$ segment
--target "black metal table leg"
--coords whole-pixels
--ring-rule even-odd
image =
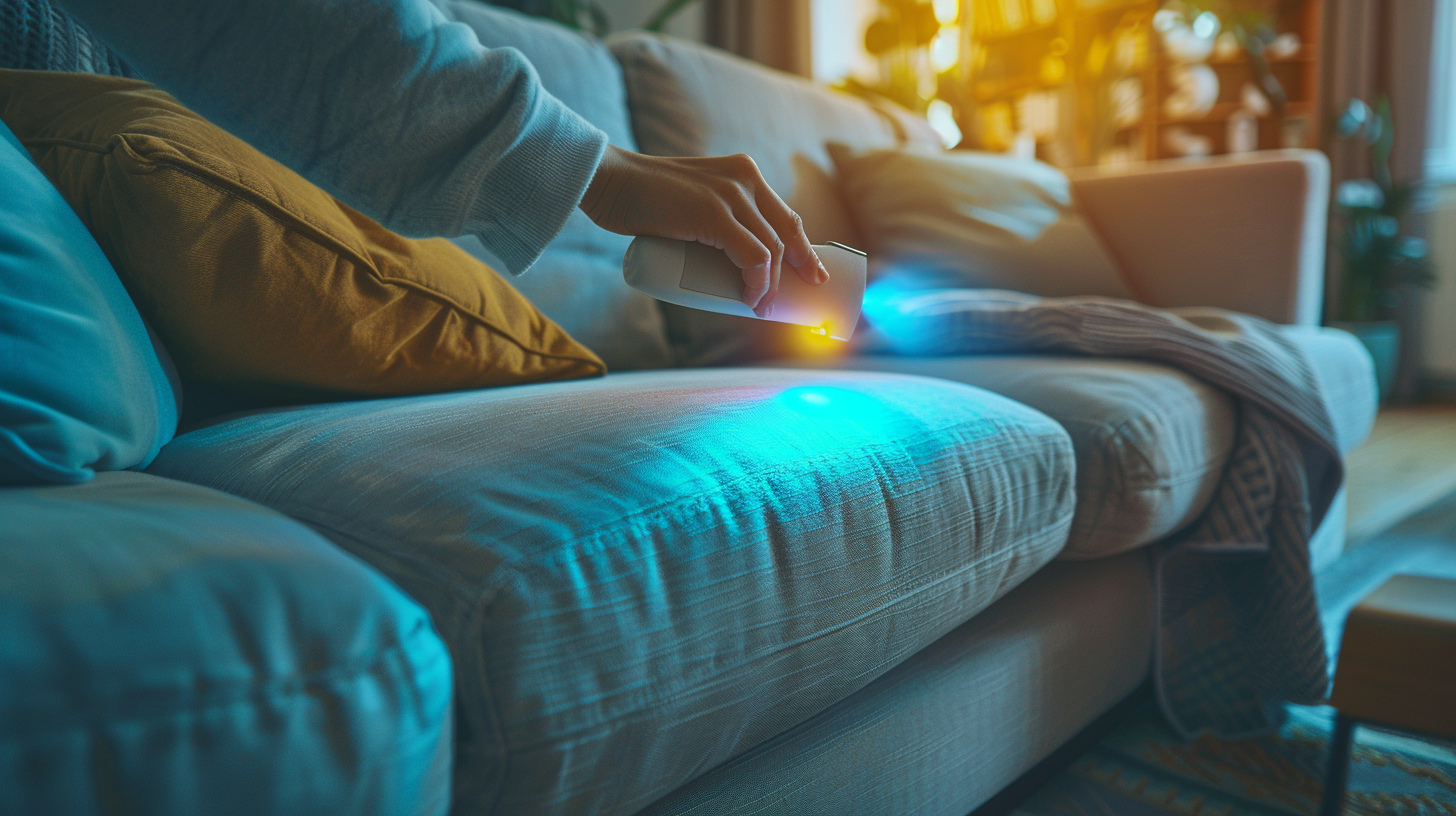
[[[1328,762],[1322,801],[1318,816],[1339,816],[1342,808],[1346,786],[1350,751],[1355,721],[1339,713],[1336,718],[1334,729],[1329,745]]]

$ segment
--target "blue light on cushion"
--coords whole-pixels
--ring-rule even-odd
[[[145,325],[107,259],[66,202],[42,174],[9,129],[0,122],[0,244],[0,484],[77,483],[90,479],[96,471],[145,467],[175,432],[178,414],[177,396],[151,343]]]

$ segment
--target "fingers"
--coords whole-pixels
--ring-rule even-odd
[[[801,217],[785,204],[782,200],[760,177],[760,186],[757,191],[756,199],[763,216],[773,228],[785,246],[784,259],[807,284],[818,285],[828,280],[829,275],[813,250],[811,243],[804,231]]]
[[[768,271],[767,288],[751,307],[761,317],[768,317],[772,312],[772,307],[778,293],[785,250],[785,244],[755,205],[754,201],[745,195],[735,208],[734,215],[738,223],[752,233],[759,243],[768,249],[771,257]],[[745,304],[748,296],[747,274],[745,274]],[[761,273],[754,269],[754,275],[756,280]]]
[[[787,261],[804,281],[814,285],[829,279],[806,237],[800,217],[773,192],[751,158],[743,154],[710,158],[678,158],[650,157],[613,148],[607,151],[580,205],[596,225],[613,232],[635,235],[649,234],[682,240],[695,240],[723,249],[743,274],[743,302],[762,318],[770,315],[779,290],[783,263]]]
[[[743,225],[735,213],[725,212],[723,217],[729,221],[724,232],[723,249],[731,261],[742,270],[744,285],[742,300],[760,317],[767,317],[771,312],[772,297],[768,295],[777,293],[780,251],[777,256],[766,246],[755,233]],[[772,245],[777,245],[776,239]]]

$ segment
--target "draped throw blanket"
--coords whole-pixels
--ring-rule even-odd
[[[872,289],[865,301],[865,315],[893,352],[923,355],[1041,352],[1154,360],[1180,369],[1235,397],[1238,425],[1231,459],[1208,508],[1189,529],[1156,546],[1157,623],[1154,675],[1160,705],[1173,728],[1188,739],[1206,731],[1228,739],[1251,736],[1281,723],[1284,701],[1307,704],[1325,699],[1328,683],[1324,636],[1314,595],[1308,543],[1339,488],[1343,473],[1331,419],[1319,395],[1313,370],[1300,351],[1266,320],[1215,309],[1160,310],[1128,302],[1097,298],[1040,299],[1015,293],[962,289],[883,294]]]

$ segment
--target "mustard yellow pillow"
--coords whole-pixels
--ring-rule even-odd
[[[319,395],[394,395],[495,386],[600,375],[606,370],[599,358],[546,317],[495,272],[443,239],[409,240],[385,229],[142,81],[89,75],[0,70],[0,118],[8,124],[98,241],[142,312],[157,329],[184,375],[271,397],[295,398]]]

